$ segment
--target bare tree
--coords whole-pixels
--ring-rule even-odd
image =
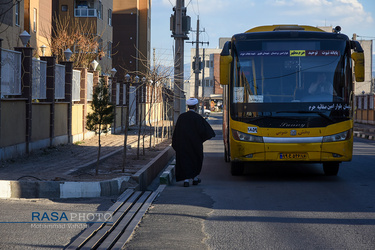
[[[143,104],[139,106],[138,127],[137,159],[139,159],[141,142],[142,140],[143,154],[145,156],[145,139],[147,130],[145,125],[148,120],[150,139],[149,137],[150,149],[152,145],[152,136],[155,131],[152,122],[151,115],[154,108],[155,101],[163,102],[164,106],[169,106],[162,110],[167,111],[171,109],[172,105],[166,105],[165,100],[173,100],[173,92],[165,87],[164,84],[173,74],[173,67],[166,67],[161,63],[163,60],[154,59],[154,65],[152,68],[149,62],[143,54],[139,52],[140,58],[133,58],[140,61],[147,72],[133,71],[129,71],[123,66],[119,65],[119,67],[123,69],[125,74],[128,74],[134,76],[138,76],[141,80],[135,85],[138,101]],[[128,116],[129,118],[129,108],[131,104],[129,103],[125,124],[124,148],[123,157],[123,173],[125,170],[126,156],[127,134],[129,123]],[[164,127],[161,131],[164,137]],[[165,115],[164,111],[162,116],[164,120]],[[158,99],[154,98],[158,95]],[[141,135],[143,136],[141,141]]]
[[[57,61],[64,61],[65,59],[64,51],[69,48],[74,52],[71,59],[74,63],[73,67],[84,67],[88,68],[90,64],[93,60],[106,56],[100,39],[102,34],[98,34],[93,23],[86,19],[71,18],[69,15],[65,17],[55,15],[53,19],[55,25],[52,28],[52,36],[47,37],[52,54],[55,56]]]

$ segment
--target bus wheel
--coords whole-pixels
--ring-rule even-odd
[[[328,163],[323,163],[323,169],[326,176],[336,176],[338,174],[339,168],[339,162],[328,162],[330,163],[326,162]]]
[[[239,176],[243,174],[244,170],[244,163],[242,162],[231,162],[231,174],[234,176]]]

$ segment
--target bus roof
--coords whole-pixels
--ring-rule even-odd
[[[271,25],[261,26],[255,27],[245,32],[245,33],[258,32],[265,32],[282,30],[283,31],[289,31],[294,30],[299,31],[297,30],[306,31],[325,32],[325,31],[319,28],[311,26],[303,25],[295,25],[291,24],[293,25]]]

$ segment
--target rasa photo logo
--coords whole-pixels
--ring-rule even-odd
[[[112,214],[108,212],[80,212],[58,211],[32,211],[31,214],[31,222],[34,223],[95,223],[112,222]]]

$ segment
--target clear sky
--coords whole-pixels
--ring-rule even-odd
[[[209,41],[209,45],[204,45],[205,48],[214,48],[218,47],[218,41],[220,37],[230,37],[234,34],[244,32],[249,29],[257,26],[279,24],[295,24],[317,26],[341,26],[342,32],[352,38],[353,33],[358,34],[358,39],[375,40],[375,0],[185,0],[185,6],[187,6],[187,13],[191,18],[191,25],[193,30],[196,30],[196,20],[199,15],[201,30],[206,30],[200,34],[201,41]],[[170,25],[170,17],[173,12],[172,8],[176,5],[176,0],[152,0],[151,13],[151,47],[155,48],[157,60],[168,65],[173,65],[173,51],[174,41],[171,36]],[[185,43],[185,64],[190,62],[190,49],[194,46],[190,43]],[[195,32],[190,32],[188,41],[195,40]],[[375,56],[375,41],[373,53]]]

